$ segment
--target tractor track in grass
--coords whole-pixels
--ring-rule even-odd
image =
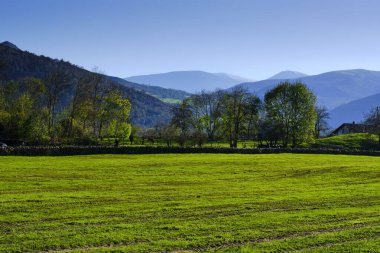
[[[313,250],[326,248],[332,246],[343,245],[347,243],[352,243],[364,241],[370,239],[375,239],[380,238],[380,233],[379,235],[363,238],[355,240],[346,240],[342,242],[333,242],[322,244],[317,246],[313,246],[307,247],[300,249],[289,251],[286,252],[290,253],[295,253],[302,252],[305,250]]]
[[[374,225],[380,225],[380,222],[371,222],[369,223],[364,223],[351,226],[347,226],[339,228],[331,228],[322,230],[314,231],[299,233],[295,233],[290,235],[278,236],[276,237],[262,238],[237,242],[233,242],[219,245],[218,247],[204,248],[200,249],[201,251],[206,250],[210,250],[215,251],[230,247],[237,246],[242,246],[257,243],[269,242],[287,239],[301,238],[307,236],[315,236],[320,235],[325,233],[336,232],[340,232],[352,230],[362,228],[368,227]],[[299,249],[302,250],[311,248],[313,247],[307,247],[309,248]],[[364,238],[360,240],[364,240],[369,238]],[[380,235],[376,236],[380,238]],[[180,252],[182,251],[177,251]]]
[[[287,239],[291,239],[300,238],[307,236],[314,236],[326,233],[335,232],[340,232],[363,228],[375,225],[380,225],[380,222],[371,222],[367,223],[363,223],[339,228],[332,228],[314,231],[299,233],[290,234],[273,237],[259,238],[251,240],[245,240],[229,242],[225,243],[221,243],[209,246],[204,246],[196,247],[180,250],[173,250],[170,252],[176,253],[180,253],[206,251],[216,251],[231,247],[238,246],[244,246],[252,244],[259,243],[269,242]],[[95,250],[110,249],[120,247],[136,245],[140,243],[149,243],[152,241],[146,240],[127,243],[119,243],[97,246],[88,246],[69,249],[39,251],[39,253],[62,253],[79,252],[83,252]],[[349,242],[356,242],[363,241],[369,239],[380,238],[380,234],[370,237],[363,238],[356,240],[347,240],[343,242],[332,242],[316,246],[312,246],[287,252],[302,252],[303,250],[314,249],[337,245],[342,244]]]

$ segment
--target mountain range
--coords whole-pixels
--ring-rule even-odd
[[[105,78],[122,89],[125,95],[130,98],[132,105],[131,119],[134,124],[149,128],[160,122],[168,122],[170,118],[170,111],[172,106],[163,101],[179,101],[203,89],[208,90],[213,90],[217,87],[228,90],[237,87],[243,87],[262,98],[266,92],[282,81],[302,81],[316,94],[319,105],[326,106],[330,113],[329,125],[334,128],[341,124],[354,121],[359,122],[363,120],[365,114],[375,107],[380,105],[380,71],[373,71],[361,69],[335,71],[309,76],[300,72],[290,71],[283,71],[265,80],[248,82],[245,78],[224,73],[210,73],[202,71],[178,71],[166,73],[131,77],[125,79],[113,76],[101,75]],[[15,45],[9,42],[0,43],[0,64],[6,67],[0,75],[9,80],[17,80],[27,77],[43,78],[52,71],[57,68],[65,69],[76,78],[96,74],[65,61],[37,55],[21,50]],[[70,90],[64,96],[70,96]]]
[[[330,110],[336,107],[354,100],[366,97],[380,92],[380,71],[372,71],[360,69],[354,70],[346,70],[329,72],[317,75],[302,77],[294,79],[271,79],[255,82],[243,83],[234,87],[244,87],[249,91],[263,98],[264,94],[275,86],[280,82],[285,81],[291,81],[289,82],[299,81],[304,82],[316,95],[318,99],[318,103],[325,106]]]
[[[147,75],[133,76],[124,79],[131,82],[138,83],[147,85],[160,86],[165,88],[174,89],[180,89],[187,92],[192,93],[200,92],[202,90],[212,91],[218,88],[222,89],[226,89],[234,85],[247,81],[248,79],[233,75],[224,73],[211,73],[203,71],[176,71],[172,72]]]
[[[328,120],[329,126],[336,127],[344,122],[344,123],[357,122],[362,122],[366,117],[371,110],[377,107],[380,107],[380,93],[373,95],[367,97],[352,101],[346,104],[341,105],[337,107],[330,111],[330,119]]]

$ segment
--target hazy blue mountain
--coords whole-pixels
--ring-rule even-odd
[[[359,69],[355,70],[346,70],[329,72],[317,75],[293,79],[289,79],[288,81],[293,81],[300,80],[308,85],[309,88],[317,95],[319,104],[324,105],[330,110],[340,105],[375,94],[380,93],[380,71],[373,71]],[[250,92],[254,93],[261,97],[263,97],[266,92],[275,86],[280,82],[286,80],[280,79],[275,79],[277,80],[270,79],[256,82],[243,83],[236,86],[238,86],[247,88]]]
[[[221,76],[219,77],[230,78],[240,82],[251,82],[256,81],[245,77],[244,77],[237,75],[235,75],[227,73],[213,73],[216,75]]]
[[[333,129],[339,126],[343,123],[352,123],[353,121],[360,122],[364,120],[366,116],[370,111],[370,110],[379,106],[380,108],[380,93],[373,95],[350,102],[337,107],[330,111],[330,115],[329,124]]]
[[[70,100],[69,98],[73,95],[74,81],[78,79],[99,74],[93,73],[62,60],[53,59],[45,56],[39,56],[19,49],[10,42],[0,43],[0,63],[3,67],[0,73],[0,79],[5,80],[12,80],[16,81],[28,77],[33,77],[42,79],[58,69],[70,73],[70,77],[67,88],[60,96],[59,102],[64,108]],[[141,85],[129,83],[123,80],[123,83],[114,79],[116,78],[103,75],[106,79],[110,80],[111,84],[120,88],[124,95],[130,99],[132,105],[131,120],[134,124],[146,127],[152,127],[161,122],[168,122],[171,117],[171,110],[172,106],[163,102],[157,98],[148,94],[143,89],[137,88]]]
[[[288,71],[284,71],[280,72],[273,76],[267,79],[295,79],[304,77],[309,76],[305,74],[300,72],[292,71],[286,70]]]
[[[173,72],[136,76],[127,77],[126,80],[136,83],[155,86],[160,86],[166,88],[182,90],[192,93],[200,92],[202,90],[213,90],[217,88],[225,89],[234,85],[238,84],[242,82],[240,78],[236,79],[228,74],[222,73],[210,73],[202,71],[177,71]]]

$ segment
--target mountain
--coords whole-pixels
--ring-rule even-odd
[[[33,77],[41,79],[52,73],[58,69],[70,73],[70,80],[80,79],[92,75],[100,75],[81,68],[66,61],[54,59],[44,56],[38,56],[29,52],[20,50],[16,46],[9,42],[0,43],[0,65],[4,66],[0,74],[1,79],[17,81],[27,77]],[[138,84],[128,83],[124,81],[118,81],[113,77],[102,75],[105,78],[113,85],[117,87],[122,91],[124,95],[130,99],[132,105],[131,118],[132,123],[138,125],[145,127],[152,127],[159,122],[168,122],[170,119],[170,114],[171,106],[163,102],[157,98],[150,95],[140,89],[135,88],[140,87]],[[63,106],[71,99],[67,99],[72,96],[74,84],[72,80],[65,91],[61,96],[60,100]]]
[[[328,121],[329,125],[333,128],[337,127],[343,123],[360,122],[364,120],[366,116],[370,111],[372,109],[380,106],[380,93],[373,95],[347,103],[337,107],[330,111],[330,118]]]
[[[225,89],[234,85],[238,84],[242,82],[241,78],[236,78],[228,74],[222,73],[210,73],[202,71],[177,71],[173,72],[137,76],[133,76],[125,78],[128,81],[141,84],[156,86],[160,86],[166,88],[183,90],[190,93],[194,93],[199,92],[202,90],[213,90],[217,88]]]
[[[235,75],[227,73],[214,73],[214,75],[217,75],[221,77],[234,79],[235,80],[239,82],[253,82],[254,80],[247,78],[237,75]]]
[[[283,71],[267,79],[295,79],[304,77],[309,76],[305,74],[300,72],[292,71],[290,71],[286,70],[288,71]]]
[[[336,107],[354,100],[366,97],[380,92],[380,71],[372,71],[360,69],[354,70],[346,70],[329,72],[317,75],[293,79],[272,79],[255,82],[243,83],[236,86],[239,87],[243,87],[256,94],[260,97],[264,97],[264,94],[279,83],[283,81],[290,81],[290,82],[299,80],[305,83],[317,96],[319,104],[326,106],[330,110]]]

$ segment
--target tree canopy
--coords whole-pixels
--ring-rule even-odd
[[[279,126],[282,130],[282,140],[285,147],[290,144],[294,147],[312,138],[316,120],[316,98],[312,92],[308,89],[306,85],[300,82],[293,83],[283,82],[265,94],[265,106],[267,117],[274,124]]]

